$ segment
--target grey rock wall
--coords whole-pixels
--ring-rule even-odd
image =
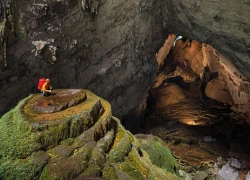
[[[40,0],[20,0],[15,2],[18,8],[15,12],[15,21],[19,23],[16,31],[17,41],[7,48],[7,61],[8,67],[0,67],[0,82],[1,86],[0,93],[0,114],[6,112],[9,108],[14,106],[21,98],[26,96],[31,93],[39,93],[36,89],[38,79],[43,76],[51,78],[51,81],[54,88],[84,88],[89,89],[100,96],[111,102],[115,116],[121,117],[129,112],[141,102],[147,94],[147,90],[151,83],[155,75],[157,67],[155,58],[155,54],[164,38],[158,13],[154,8],[159,5],[154,0],[124,1],[111,0],[99,2],[97,14],[82,8],[77,0],[46,1]]]

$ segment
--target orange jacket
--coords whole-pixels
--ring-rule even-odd
[[[46,81],[43,85],[41,90],[47,92],[49,92],[51,88],[50,84],[47,82]]]

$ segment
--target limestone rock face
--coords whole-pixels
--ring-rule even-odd
[[[153,155],[144,148],[140,143],[129,131],[125,130],[118,119],[112,116],[111,107],[109,103],[95,95],[89,91],[80,89],[61,89],[56,91],[48,97],[44,97],[40,94],[36,95],[31,95],[22,101],[13,109],[4,115],[0,120],[0,179],[28,179],[52,179],[56,180],[83,179],[87,177],[101,177],[107,179],[157,179],[176,180],[180,179],[176,176],[177,165],[168,148],[156,138],[150,136],[151,141],[143,140],[147,144],[153,143],[157,144],[158,151]],[[172,161],[163,162],[155,161],[154,157],[163,157]]]
[[[160,107],[168,105],[173,104],[180,103],[185,97],[184,93],[183,93],[181,88],[178,85],[174,84],[166,84],[168,83],[161,85],[160,87],[155,90],[156,91],[153,95],[153,96],[155,99],[155,108],[162,108]]]
[[[190,39],[194,39],[211,45],[229,58],[238,69],[250,80],[250,57],[249,55],[250,41],[249,37],[250,33],[250,6],[249,2],[242,0],[237,1],[232,0],[224,1],[205,0],[197,1],[172,0],[170,1],[162,1],[163,21],[164,27],[170,31],[174,32],[187,37]]]
[[[211,99],[215,99],[220,102],[231,105],[233,104],[233,102],[232,98],[230,94],[226,89],[227,89],[226,84],[226,82],[222,80],[218,79],[214,79],[210,81],[209,81],[206,87],[205,92],[206,96],[210,97]]]
[[[178,40],[175,47],[173,51],[173,63],[178,65],[174,71],[173,75],[177,75],[181,76],[183,80],[195,81],[195,77],[199,76],[201,83],[200,87],[205,89],[205,93],[208,97],[216,100],[223,103],[231,105],[231,109],[242,114],[246,119],[249,124],[250,100],[250,90],[249,92],[250,83],[244,75],[234,66],[232,62],[222,54],[210,46],[204,43],[200,43],[196,41],[184,40]],[[162,81],[170,75],[164,75]],[[194,73],[187,73],[187,71],[191,71]],[[194,78],[188,78],[189,76]]]
[[[158,16],[159,11],[154,11],[155,7],[160,6],[153,0],[146,1],[142,0],[138,1],[105,1],[100,3],[99,0],[62,0],[58,1],[50,0],[46,1],[40,0],[34,2],[33,0],[7,0],[5,4],[13,10],[12,18],[5,27],[0,21],[0,25],[3,29],[1,37],[0,42],[6,44],[7,48],[0,46],[1,51],[0,60],[0,102],[6,102],[0,104],[0,115],[7,111],[10,107],[14,107],[18,100],[27,96],[28,94],[37,92],[36,88],[38,79],[42,77],[50,77],[53,88],[86,88],[106,99],[113,105],[115,115],[120,117],[129,112],[143,100],[157,70],[157,62],[155,58],[156,53],[163,36],[161,25]],[[10,40],[14,34],[15,42]],[[8,43],[2,40],[10,39]],[[13,24],[13,34],[11,29]]]

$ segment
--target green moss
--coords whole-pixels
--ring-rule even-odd
[[[144,135],[140,136],[136,136],[139,140],[141,147],[147,152],[152,163],[157,166],[165,170],[170,173],[175,174],[177,173],[178,165],[177,161],[175,159],[172,155],[170,151],[163,141],[160,139],[159,138],[148,135]]]
[[[175,172],[177,168],[177,162],[172,155],[170,151],[166,146],[162,146],[162,144],[158,142],[152,142],[151,148],[146,148],[144,149],[149,155],[151,162],[159,167],[160,167],[166,170],[171,173],[175,174],[177,172]]]
[[[85,171],[88,167],[88,163],[92,152],[95,146],[96,146],[96,142],[91,141],[85,144],[83,147],[75,149],[70,157],[67,158],[63,157],[59,157],[58,154],[54,154],[53,150],[48,152],[51,152],[51,158],[49,162],[43,170],[40,177],[41,180],[60,179],[72,179],[78,176],[81,172]],[[93,172],[90,169],[89,172]]]
[[[112,145],[111,150],[115,149],[120,141],[125,137],[125,132],[120,128],[122,127],[118,127],[116,135],[114,140],[113,147]]]
[[[47,151],[48,153],[54,157],[58,157],[67,158],[71,155],[74,149],[73,148],[73,147],[65,145],[59,145],[54,148]]]
[[[131,151],[128,155],[128,159],[127,157],[125,162],[130,164],[138,170],[145,178],[148,177],[149,173],[149,169],[145,166],[144,165],[140,160],[138,156],[138,153],[137,152],[133,147]]]
[[[16,107],[3,116],[0,120],[0,135],[1,139],[0,144],[0,157],[4,159],[24,158],[28,156],[33,152],[37,151],[41,148],[40,144],[36,142],[36,137],[32,135],[31,129],[27,122],[26,123],[21,115],[20,110],[23,105],[29,97],[20,102]]]
[[[106,165],[108,166],[105,166],[103,170],[102,169],[103,177],[104,177],[110,180],[119,180],[117,176],[115,168],[110,165]]]
[[[44,149],[49,149],[59,144],[61,140],[69,138],[70,121],[63,121],[60,123],[54,123],[49,125],[48,129],[43,131],[39,133],[35,133],[35,134],[39,140],[39,141]]]
[[[68,138],[63,140],[59,143],[62,145],[71,146],[74,141],[74,138]]]
[[[93,120],[85,111],[85,113],[78,115],[77,115],[73,117],[72,118],[70,126],[70,137],[74,137],[72,138],[79,136],[82,132],[86,130],[92,125]]]
[[[16,180],[17,179],[27,180],[34,179],[34,180],[39,178],[38,177],[37,175],[42,171],[43,167],[47,164],[49,157],[47,154],[41,151],[36,153],[26,159],[6,160],[1,160],[0,163],[0,179]]]
[[[132,144],[129,138],[127,133],[125,133],[125,132],[122,128],[118,128],[117,137],[115,138],[117,142],[115,143],[114,144],[111,150],[108,154],[108,158],[107,162],[108,164],[111,163],[122,161],[123,161],[126,155],[130,152],[132,145]],[[123,139],[120,138],[124,137],[123,138]]]
[[[100,177],[101,173],[101,170],[98,166],[92,165],[90,166],[82,173],[81,174],[82,176],[89,177]]]
[[[143,180],[145,179],[142,175],[139,170],[134,167],[130,164],[126,163],[123,163],[119,165],[119,167],[122,171],[126,173],[133,179],[139,180]]]

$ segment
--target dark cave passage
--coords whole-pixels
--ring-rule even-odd
[[[176,42],[176,46],[171,50],[159,69],[155,82],[149,92],[149,96],[147,100],[147,106],[145,119],[141,132],[143,133],[156,135],[165,141],[173,154],[179,161],[183,170],[191,172],[207,169],[211,174],[216,171],[214,167],[221,167],[231,158],[237,159],[242,164],[238,176],[244,179],[250,167],[250,153],[249,155],[250,146],[249,142],[250,138],[249,133],[250,127],[242,115],[232,110],[233,98],[228,89],[214,88],[208,90],[209,82],[224,78],[220,70],[214,72],[215,66],[210,62],[207,64],[201,62],[205,55],[200,53],[204,47],[204,45],[195,41],[191,41],[184,38]],[[220,87],[221,83],[214,86]]]

